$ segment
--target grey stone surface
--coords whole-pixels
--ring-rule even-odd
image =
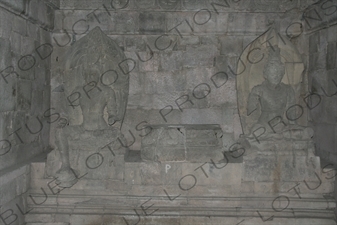
[[[26,29],[22,27],[25,26],[27,20],[31,22],[36,23],[40,26],[46,29],[52,29],[54,20],[54,11],[51,6],[44,1],[38,1],[34,0],[30,1],[23,0],[15,1],[1,0],[0,4],[9,11],[17,14],[21,14],[21,16],[15,17],[14,22],[14,26],[13,27],[15,31],[25,35]]]
[[[60,8],[60,0],[45,0],[46,4],[48,4],[56,8]]]
[[[23,12],[25,10],[25,6],[27,1],[23,0],[17,1],[13,2],[15,1],[6,0],[2,0],[0,3],[5,6],[16,11]]]
[[[336,42],[331,42],[333,43],[328,43],[327,49],[326,60],[327,65],[326,66],[327,70],[329,70],[337,68],[337,58],[336,54],[337,50],[337,46]]]
[[[139,32],[142,34],[161,34],[165,32],[165,14],[161,13],[140,13],[139,16]]]
[[[187,47],[186,51],[183,55],[183,66],[186,68],[195,67],[199,66],[210,67],[213,65],[215,56],[216,55],[218,54],[218,51],[214,45],[206,46],[208,45],[202,45],[204,46],[192,47]]]
[[[311,5],[304,10],[303,14],[303,18],[305,22],[304,24],[306,30],[319,30],[322,28],[326,27],[326,25],[334,21],[336,21],[337,17],[332,7],[327,7],[327,2],[323,1],[317,1],[317,3]]]
[[[49,78],[50,68],[50,64],[46,63],[50,59],[46,59],[41,63],[34,49],[44,43],[41,41],[48,41],[50,34],[46,31],[44,34],[39,32],[41,22],[36,16],[33,25],[32,18],[26,15],[18,16],[13,13],[22,2],[26,8],[25,0],[16,2],[17,6],[3,5],[4,8],[0,9],[1,21],[1,27],[0,31],[1,35],[1,58],[0,69],[2,74],[0,84],[2,92],[1,97],[1,111],[7,116],[3,117],[5,121],[2,126],[5,130],[1,134],[1,140],[6,139],[11,141],[12,145],[12,149],[5,155],[1,156],[0,160],[1,164],[0,169],[4,169],[12,166],[20,162],[25,161],[40,153],[48,145],[49,133],[49,128],[43,129],[40,134],[34,135],[29,133],[25,126],[29,118],[34,119],[37,115],[42,119],[43,111],[49,107],[50,98],[48,101],[42,101],[41,97],[43,97],[41,90],[50,91],[45,81]],[[32,54],[36,60],[35,65],[29,70],[23,71],[19,68],[18,63],[21,57],[28,54]],[[33,121],[33,126],[30,122],[30,127],[35,128],[39,126],[38,121]],[[24,143],[22,143],[15,133],[11,135],[15,130],[20,128],[18,134]],[[35,74],[35,67],[38,67],[45,71]],[[45,140],[41,141],[41,133]],[[20,13],[26,9],[20,9]]]
[[[14,179],[15,191],[7,187],[0,200],[8,202],[3,205],[0,213],[9,208],[15,208],[17,203],[24,208],[33,207],[36,214],[27,214],[25,222],[22,215],[15,223],[44,224],[121,224],[125,222],[119,214],[136,223],[135,209],[142,214],[140,224],[261,224],[261,219],[255,210],[260,210],[264,218],[275,215],[274,219],[263,224],[334,224],[332,211],[335,203],[322,197],[333,191],[333,180],[324,179],[326,175],[320,169],[319,159],[312,154],[312,141],[269,140],[264,143],[250,143],[243,157],[234,158],[233,145],[243,133],[240,118],[238,99],[242,90],[235,85],[243,77],[233,75],[241,68],[237,60],[247,45],[248,52],[253,47],[249,44],[272,24],[283,36],[274,33],[279,45],[289,50],[295,46],[299,49],[298,54],[288,50],[284,60],[307,64],[303,74],[301,68],[286,63],[290,75],[297,70],[297,76],[289,76],[299,82],[293,86],[296,99],[305,107],[302,98],[308,94],[308,90],[318,92],[322,98],[321,104],[311,111],[311,118],[320,133],[315,139],[320,156],[335,162],[335,143],[329,140],[335,136],[336,96],[327,97],[321,87],[331,94],[336,90],[333,81],[337,72],[334,52],[336,27],[333,16],[324,15],[335,8],[324,9],[323,1],[313,7],[324,17],[321,22],[309,18],[311,29],[301,14],[313,1],[277,1],[255,0],[248,3],[244,1],[228,1],[228,8],[211,3],[225,4],[225,1],[171,0],[132,0],[121,10],[126,1],[113,1],[114,10],[109,0],[82,1],[74,0],[17,1],[13,2],[2,0],[0,4],[0,53],[5,56],[0,59],[0,71],[12,65],[20,77],[8,76],[8,84],[0,77],[1,96],[0,139],[4,139],[18,127],[24,144],[15,136],[10,137],[13,147],[10,153],[0,157],[0,169],[6,168],[39,153],[49,145],[54,146],[57,121],[50,125],[43,115],[48,108],[53,107],[53,111],[69,117],[70,127],[66,138],[70,138],[70,156],[73,168],[81,174],[88,172],[87,176],[59,195],[52,195],[47,185],[50,180],[45,176],[54,175],[61,165],[56,149],[49,155],[48,167],[34,165],[30,184],[31,194],[41,194],[41,187],[48,191],[47,205],[36,206],[30,200],[29,207],[25,206],[25,197],[20,195],[28,189],[26,177],[20,175]],[[74,90],[81,92],[81,101],[88,97],[83,90],[87,69],[94,70],[94,64],[90,59],[99,58],[105,50],[95,49],[88,58],[60,54],[75,46],[91,30],[98,25],[124,51],[125,57],[135,59],[135,68],[130,75],[124,75],[118,66],[120,58],[108,61],[100,60],[96,61],[104,70],[116,67],[121,79],[130,79],[129,99],[122,128],[115,130],[92,131],[83,129],[83,105],[66,115],[67,96]],[[139,124],[189,124],[219,124],[218,128],[225,132],[216,139],[213,131],[189,129],[167,129],[159,140],[152,136],[160,135],[155,130],[143,138]],[[124,149],[113,148],[115,155],[102,146],[117,137],[115,132],[122,132],[131,149],[138,150],[132,160],[124,162]],[[152,151],[156,148],[163,150],[158,156],[163,162],[142,162],[140,157],[141,141],[150,137],[165,144],[148,145],[146,151]],[[282,212],[274,212],[270,205],[279,193],[291,198],[290,207]],[[28,71],[21,71],[16,65],[23,54],[32,54],[38,59],[36,65]],[[50,59],[40,60],[34,49],[44,43],[53,43],[54,51]],[[300,22],[307,32],[290,39],[285,36],[287,27],[294,22]],[[154,216],[145,216],[139,206],[150,198],[148,204],[160,209]],[[30,134],[25,127],[25,123],[35,131],[38,127],[36,116],[42,117],[43,129],[39,134]],[[224,161],[222,150],[230,162],[224,169],[218,169],[211,163],[203,164],[212,158],[221,165]],[[296,182],[300,182],[302,200],[288,191]],[[207,97],[200,99],[195,97],[207,92],[204,88],[194,89],[201,83],[209,85],[211,91]],[[176,100],[186,94],[193,103],[188,102],[179,109]],[[165,46],[169,39],[163,38],[155,44],[159,36],[166,33],[173,43],[165,50],[156,48]],[[322,178],[322,185],[316,190],[309,190],[303,180],[312,187],[318,184],[315,172]],[[173,110],[164,121],[160,111],[166,106],[171,106]],[[178,186],[189,187],[194,183],[193,177],[181,178],[189,173],[196,177],[196,185],[187,192]],[[255,66],[261,69],[250,69],[246,59],[251,78],[264,67],[263,63]],[[65,72],[60,67],[62,62],[78,65]],[[52,36],[67,47],[59,47],[50,37],[53,24],[55,28]],[[79,33],[89,30],[84,34],[74,35],[72,29],[75,22],[85,19],[74,29]],[[105,159],[97,169],[90,169],[86,164],[93,166],[100,164],[99,152]],[[218,83],[227,82],[220,87],[215,85],[213,76],[219,72],[221,76],[215,78]],[[106,111],[103,118],[99,117],[105,129],[108,116]],[[170,202],[163,189],[172,196],[182,195]],[[264,82],[256,78],[250,89]],[[137,53],[144,58],[149,58],[154,56],[146,62],[140,62]],[[81,63],[91,66],[81,71]],[[185,160],[199,163],[179,162],[169,160]],[[69,44],[65,31],[69,32],[71,40]],[[308,219],[298,219],[293,216],[312,217]],[[100,83],[99,88],[110,94]],[[103,100],[95,98],[95,104]],[[49,130],[51,126],[51,137],[49,143]],[[202,164],[205,171],[198,169]],[[332,135],[323,135],[329,131]]]
[[[337,90],[333,80],[336,81],[335,75],[336,73],[336,36],[332,35],[336,30],[336,24],[326,29],[318,30],[311,35],[310,34],[310,39],[314,39],[320,44],[315,43],[313,40],[309,43],[309,49],[317,48],[317,46],[322,46],[322,50],[318,53],[312,54],[309,55],[309,68],[310,66],[309,78],[312,81],[309,86],[313,92],[319,94],[321,101],[313,110],[312,108],[310,115],[314,124],[315,135],[314,138],[317,145],[317,153],[326,164],[331,163],[336,165],[336,158],[333,153],[336,148],[333,137],[335,132],[336,119],[332,112],[336,112],[336,96],[332,96],[335,92]],[[325,45],[327,49],[323,49]]]

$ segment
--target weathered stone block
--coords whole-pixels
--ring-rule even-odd
[[[190,19],[194,25],[194,32],[197,33],[223,33],[227,31],[228,18],[228,14],[226,13],[219,13],[219,15],[213,14],[212,15],[211,11],[205,9],[201,9],[193,14],[193,20],[192,18]]]
[[[11,111],[15,110],[16,102],[17,89],[16,84],[16,79],[17,81],[16,75],[13,74],[9,76],[6,79],[8,83],[7,83],[2,79],[0,82],[0,100],[1,98],[0,105],[0,111],[2,112]],[[5,72],[2,73],[6,74]]]
[[[21,39],[21,51],[20,51],[22,56],[28,55],[31,54],[35,54],[35,48],[39,47],[39,44],[35,42],[35,40],[31,37],[26,37],[22,36]],[[37,46],[34,45],[37,44]]]
[[[96,224],[101,222],[102,216],[100,215],[78,215],[74,214],[76,215],[71,215],[69,220],[70,224],[91,224]]]
[[[135,37],[125,37],[125,50],[128,51],[146,51],[146,43],[142,36],[137,36]]]
[[[139,14],[139,32],[142,34],[148,33],[153,34],[160,34],[165,33],[165,14],[161,13],[156,13],[144,12]]]
[[[125,169],[124,173],[125,173],[124,179],[125,177],[125,182],[130,185],[140,185],[142,181],[142,180],[139,168],[139,163],[125,163]]]
[[[161,9],[167,10],[180,9],[181,5],[181,1],[179,0],[175,0],[168,2],[164,0],[159,0],[158,3]]]
[[[14,16],[13,31],[18,33],[23,36],[26,36],[27,34],[26,25],[27,21],[24,19],[18,16],[16,16],[15,18]]]
[[[186,65],[184,59],[185,55],[183,52],[179,51],[172,51],[174,52],[162,53],[160,55],[160,65],[159,70],[162,71],[168,71],[181,70],[182,67]]]
[[[115,29],[114,31],[119,34],[122,33],[122,34],[129,33],[135,33],[138,31],[138,27],[143,27],[141,28],[140,29],[140,33],[144,32],[148,32],[148,28],[150,31],[152,27],[148,27],[148,26],[152,26],[146,23],[151,23],[151,18],[155,20],[160,19],[158,18],[153,18],[153,17],[148,18],[146,17],[144,18],[137,13],[131,12],[127,13],[119,12],[115,14],[114,14],[113,19],[110,23],[112,23],[113,20],[114,27],[115,25]],[[143,23],[144,28],[141,23]],[[156,27],[155,30],[157,29]],[[109,28],[108,31],[110,30]],[[155,32],[157,31],[152,31]]]
[[[180,93],[186,91],[187,82],[186,77],[186,76],[182,71],[176,70],[178,71],[162,72],[157,72],[157,84],[158,86],[157,93],[161,94],[165,96],[166,95],[170,97],[170,100],[172,104],[176,98],[181,97],[179,96],[173,97],[170,93]]]
[[[251,44],[252,44],[252,42],[259,36],[251,35],[248,34],[244,36],[243,39],[243,49],[244,49]]]
[[[23,12],[25,11],[25,7],[27,3],[26,3],[27,1],[26,0],[16,1],[6,0],[2,0],[1,3],[13,10],[19,12]]]
[[[220,55],[215,57],[215,68],[219,71],[227,71],[228,69],[228,56],[222,55]]]
[[[152,109],[153,95],[141,94],[142,95],[136,94],[132,95],[130,95],[128,99],[128,107],[133,108],[137,108],[139,107],[145,109]]]
[[[14,15],[11,13],[3,9],[1,9],[0,12],[0,26],[1,24],[0,34],[2,38],[9,38],[11,33],[13,23],[14,19]]]
[[[135,1],[135,4],[138,8],[143,9],[152,9],[156,8],[156,0],[138,0],[140,1]]]
[[[1,205],[4,205],[12,200],[16,197],[16,188],[12,188],[16,186],[16,182],[15,180],[7,181],[7,183],[2,185],[1,186],[1,190],[0,201]]]
[[[184,109],[184,112],[182,113],[181,122],[183,124],[198,124],[202,123],[206,125],[209,124],[215,124],[220,121],[222,121],[222,110],[220,109]]]
[[[243,48],[243,41],[242,37],[232,36],[220,36],[219,39],[221,46],[220,54],[222,55],[231,56],[240,56],[242,52]]]
[[[29,81],[21,80],[17,82],[17,100],[16,109],[19,110],[30,110],[31,104],[31,98],[32,94],[31,81]]]
[[[10,42],[8,38],[0,38],[0,53],[2,56],[0,60],[0,66],[1,70],[5,69],[6,67],[10,66],[11,60],[10,61],[11,53],[11,49]],[[5,74],[4,75],[5,77]],[[2,80],[3,82],[3,79]]]
[[[319,52],[311,54],[310,53],[309,60],[309,66],[311,62],[312,63],[310,67],[308,68],[311,70],[316,69],[314,70],[321,69],[325,69],[327,64],[326,59],[327,61],[326,51],[322,52]]]
[[[180,39],[179,40],[179,44],[182,45],[197,45],[201,42],[200,41],[198,36],[188,36],[184,37]]]
[[[167,13],[166,24],[166,29],[168,33],[178,35],[182,35],[183,37],[194,32],[194,28],[195,24],[193,22],[193,13],[189,12],[176,12],[168,14]]]
[[[188,46],[186,52],[184,52],[183,57],[183,67],[185,68],[201,66],[212,67],[213,65],[215,56],[218,55],[218,50],[216,46],[212,45],[209,46],[205,45],[204,45],[196,47]]]
[[[4,215],[11,215],[11,211],[9,210],[13,210],[13,213],[11,217],[7,219],[8,218],[4,217],[4,221],[7,222],[11,222],[12,225],[16,225],[25,224],[24,216],[18,209],[19,206],[21,210],[22,209],[25,209],[26,205],[25,202],[25,196],[21,196],[23,195],[19,196],[18,196],[11,201],[1,207],[0,213]],[[17,217],[13,216],[16,215],[17,215]]]
[[[182,3],[184,9],[191,10],[199,10],[205,8],[206,8],[207,3],[205,1],[201,0],[183,0]]]
[[[138,72],[136,76],[132,75],[130,77],[129,86],[130,84],[129,91],[129,95],[131,96],[136,95],[140,95],[142,93],[143,83],[143,78],[145,73],[141,72]]]
[[[332,25],[334,26],[331,26],[328,28],[327,39],[328,42],[336,42],[337,40],[337,38],[335,34],[337,33],[337,27],[336,25]]]
[[[313,34],[309,36],[309,53],[314,53],[318,51],[318,46],[320,39],[319,33],[317,32],[313,33]]]
[[[161,171],[162,183],[165,185],[178,185],[178,183],[182,176],[182,163],[174,163],[170,162],[168,163],[163,163],[161,167]]]
[[[154,71],[158,71],[159,69],[160,63],[160,56],[157,52],[153,52],[148,51],[144,52],[138,52],[139,56],[141,59],[142,60],[138,60],[139,67],[139,71],[143,72]],[[145,61],[147,62],[142,62]]]
[[[157,162],[150,162],[145,163],[141,163],[141,166],[139,170],[140,170],[141,182],[142,185],[160,185],[162,184],[161,171],[161,164]]]
[[[337,55],[336,57],[337,49],[337,42],[330,42],[332,43],[328,43],[327,49],[326,60],[326,67],[329,71],[329,69],[333,69],[337,67]]]
[[[142,146],[141,155],[143,160],[156,161],[185,161],[185,150],[183,133],[180,132],[180,128],[170,127],[166,128],[156,127],[151,126],[153,130],[151,133],[142,139]]]
[[[11,48],[12,51],[18,54],[21,54],[21,39],[22,35],[13,31],[12,31],[10,36]]]

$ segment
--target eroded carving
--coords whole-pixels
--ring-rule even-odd
[[[67,105],[65,108],[65,118],[68,122],[59,127],[56,131],[55,143],[60,155],[62,166],[56,173],[56,183],[61,187],[70,187],[77,182],[78,172],[72,167],[80,168],[78,160],[72,160],[69,154],[74,149],[81,151],[91,151],[98,152],[105,145],[109,144],[110,149],[115,150],[122,148],[121,144],[125,141],[120,131],[126,108],[128,93],[128,74],[127,76],[128,67],[126,63],[124,54],[117,44],[107,36],[97,27],[91,31],[88,35],[75,43],[68,52],[61,78],[63,81],[63,87]],[[100,164],[95,161],[94,157],[90,157],[89,160],[84,160],[88,167],[91,168],[90,164]]]
[[[247,106],[247,114],[248,116],[258,110],[260,114],[257,120],[250,129],[248,136],[256,138],[255,132],[259,130],[263,134],[264,138],[270,137],[272,134],[274,138],[282,138],[282,137],[298,139],[306,139],[310,138],[312,134],[311,129],[307,129],[296,124],[296,120],[298,116],[297,108],[295,98],[295,92],[291,86],[282,82],[285,72],[285,68],[284,64],[281,60],[280,50],[278,46],[272,46],[269,50],[267,61],[264,67],[263,73],[265,80],[260,84],[255,86],[249,94]]]

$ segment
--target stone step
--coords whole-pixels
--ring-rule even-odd
[[[26,223],[26,225],[70,225],[70,223]]]
[[[333,198],[314,198],[280,197],[276,198],[258,197],[232,197],[210,196],[178,196],[177,192],[174,195],[170,193],[171,200],[166,196],[155,196],[103,195],[97,195],[65,194],[62,193],[58,195],[46,197],[41,193],[31,193],[36,202],[34,203],[31,198],[27,199],[29,208],[34,210],[32,212],[40,214],[53,214],[61,212],[70,215],[90,214],[97,215],[107,214],[112,215],[123,215],[127,216],[134,215],[135,209],[141,212],[144,208],[150,211],[156,211],[156,216],[163,216],[167,215],[176,216],[189,216],[240,217],[258,217],[257,210],[265,217],[275,216],[286,218],[291,218],[296,216],[300,216],[306,218],[321,218],[330,219],[334,217],[334,209],[336,205]]]
[[[133,216],[109,215],[104,215],[82,214],[72,215],[58,214],[52,215],[64,219],[65,217],[68,222],[56,223],[26,223],[26,225],[89,225],[136,225],[185,225],[233,225],[237,224],[246,225],[276,225],[285,224],[308,225],[336,225],[336,222],[332,219],[325,219],[317,218],[319,219],[307,218],[283,218],[275,217],[271,218],[267,217],[262,218],[258,217],[216,217],[194,216],[175,216],[167,215],[163,216],[143,215],[139,212],[139,217],[135,215]]]

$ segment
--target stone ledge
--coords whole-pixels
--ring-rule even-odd
[[[69,222],[71,222],[71,225],[119,225],[123,224],[152,225],[218,225],[262,225],[278,225],[282,224],[301,225],[336,225],[335,221],[327,219],[313,219],[299,218],[295,219],[283,218],[273,218],[273,220],[263,221],[259,218],[251,218],[247,217],[243,218],[233,217],[212,217],[192,216],[188,217],[170,216],[169,215],[164,217],[156,216],[142,216],[137,224],[137,216],[125,218],[128,222],[126,223],[122,216],[106,215],[73,215],[57,214],[55,215],[49,215],[51,216],[58,217],[67,216]],[[38,215],[31,214],[36,217],[30,218],[35,221],[44,216],[48,216],[44,214]],[[58,221],[61,219],[55,218],[54,221]]]
[[[222,197],[217,198],[213,197],[203,197],[191,196],[179,197],[172,201],[168,200],[166,196],[102,196],[98,199],[97,196],[64,196],[58,195],[58,203],[50,204],[44,204],[36,206],[30,202],[28,207],[33,209],[31,214],[55,214],[59,213],[77,215],[83,214],[90,215],[108,215],[131,216],[135,215],[134,208],[140,212],[142,211],[140,205],[145,204],[145,206],[151,205],[152,210],[158,209],[152,216],[170,217],[175,216],[186,217],[190,216],[221,217],[237,217],[241,218],[252,217],[259,218],[257,211],[266,218],[273,216],[276,218],[300,218],[323,219],[334,219],[334,211],[335,204],[334,199],[316,198],[289,198],[290,204],[288,208],[282,211],[273,210],[271,205],[275,198],[237,197],[228,198]],[[174,204],[176,200],[180,205]],[[327,202],[330,204],[327,208]]]
[[[57,223],[26,223],[26,225],[70,225],[70,223],[65,223],[59,222],[61,223],[55,222]]]

